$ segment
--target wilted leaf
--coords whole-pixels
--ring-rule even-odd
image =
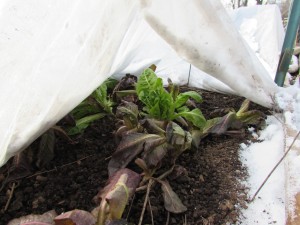
[[[150,171],[146,163],[143,159],[139,158],[135,159],[135,164],[136,164],[145,172],[143,173],[149,174],[150,172]]]
[[[140,122],[142,126],[146,129],[148,133],[162,135],[166,134],[165,133],[165,129],[166,125],[165,121],[162,121],[154,119],[145,119]]]
[[[170,185],[167,181],[158,181],[161,183],[161,187],[163,192],[164,204],[165,208],[170,212],[175,213],[182,213],[186,211],[188,209],[183,204],[176,193],[173,191]]]
[[[56,217],[55,216],[54,222],[55,220],[55,225],[94,225],[96,222],[96,218],[89,212],[83,210],[79,210],[75,209],[75,210],[70,211],[62,214]]]
[[[158,164],[164,157],[168,151],[168,147],[167,143],[165,143],[160,145],[159,145],[153,148],[152,148],[146,152],[145,153],[143,156],[143,158],[149,168],[155,168]]]
[[[100,219],[101,223],[99,224],[104,224],[105,221],[120,219],[122,215],[129,198],[131,198],[134,193],[136,188],[140,181],[140,175],[131,170],[126,168],[118,170],[110,179],[109,177],[108,183],[103,190],[99,192],[98,196],[102,199],[99,214],[100,212]]]
[[[40,168],[41,168],[46,165],[54,158],[54,154],[55,140],[56,140],[54,130],[52,129],[50,129],[42,135],[41,138],[39,145],[38,153],[38,157],[36,165]]]
[[[255,110],[250,110],[252,111],[248,111],[241,114],[237,117],[239,120],[245,124],[250,125],[257,125],[265,115],[261,111]]]
[[[230,128],[233,123],[233,122],[237,121],[236,115],[235,112],[229,112],[228,114],[224,116],[212,127],[211,126],[210,133],[221,135],[219,134],[224,134],[228,129],[229,128]]]
[[[166,132],[167,142],[173,146],[177,151],[174,154],[176,157],[184,151],[190,148],[191,147],[192,137],[190,133],[184,130],[177,124],[173,122],[169,122],[167,126]]]
[[[22,178],[23,178],[31,174],[31,167],[28,159],[24,151],[23,151],[14,156],[12,164],[9,169],[9,176],[5,181],[5,183]]]
[[[28,215],[15,219],[11,220],[7,225],[20,225],[24,224],[29,225],[53,225],[55,224],[53,220],[57,215],[55,211],[53,210],[51,210],[41,215],[37,215],[33,214]]]
[[[130,129],[131,129],[137,126],[138,124],[138,116],[139,112],[138,107],[137,105],[131,102],[123,102],[123,105],[117,107],[116,114],[116,116],[124,121],[124,125]]]
[[[109,176],[110,176],[116,171],[119,169],[124,168],[128,165],[128,163],[134,159],[137,155],[143,151],[145,143],[147,142],[147,146],[150,147],[152,142],[151,141],[155,142],[156,140],[160,140],[163,138],[160,136],[155,134],[135,133],[130,133],[125,135],[124,135],[114,154],[113,154],[111,159],[108,165]]]

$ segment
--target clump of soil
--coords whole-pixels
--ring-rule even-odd
[[[7,176],[7,170],[9,163],[0,169],[0,175],[2,186],[0,194],[0,224],[5,224],[12,219],[32,213],[41,214],[49,210],[55,209],[58,214],[74,209],[92,210],[96,205],[92,199],[105,184],[108,178],[107,169],[109,158],[115,150],[116,146],[114,142],[113,132],[115,125],[112,119],[103,119],[89,127],[82,135],[75,136],[75,144],[63,138],[58,138],[55,147],[55,158],[44,168],[39,172],[36,168],[31,171],[31,175],[8,183],[4,183]],[[246,207],[247,189],[240,183],[247,178],[247,172],[239,160],[239,144],[250,140],[247,133],[241,134],[217,136],[208,136],[200,144],[200,148],[187,151],[179,157],[177,164],[183,166],[186,170],[185,174],[169,182],[188,210],[182,214],[170,214],[164,209],[162,195],[159,185],[155,185],[150,194],[150,202],[147,206],[143,224],[152,224],[151,213],[155,224],[166,224],[166,220],[171,224],[237,224],[241,207]],[[237,110],[243,101],[241,97],[220,94],[200,90],[204,102],[199,105],[204,115],[208,118],[218,109],[231,107]],[[138,192],[128,206],[124,215],[132,223],[137,224],[139,219],[144,200],[145,192]],[[252,103],[251,109],[255,108],[266,111],[267,110]],[[3,210],[11,195],[11,201],[6,210]],[[9,194],[14,182],[15,189],[12,195]]]

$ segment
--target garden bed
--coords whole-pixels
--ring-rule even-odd
[[[113,134],[116,122],[105,117],[86,129],[84,133],[73,138],[76,143],[71,143],[66,138],[58,137],[55,146],[55,158],[41,170],[33,169],[30,175],[4,185],[0,193],[0,203],[2,210],[0,214],[0,224],[6,224],[10,219],[33,213],[40,214],[53,209],[59,214],[74,209],[81,209],[89,211],[97,206],[93,198],[105,184],[108,178],[107,166],[110,158],[116,147]],[[171,185],[187,208],[186,213],[178,214],[169,213],[165,210],[161,191],[159,185],[155,185],[152,189],[149,196],[150,200],[144,216],[143,224],[151,224],[152,216],[155,224],[177,224],[224,224],[228,223],[235,224],[239,219],[240,209],[246,207],[247,195],[247,188],[241,184],[247,177],[247,172],[241,163],[239,157],[239,143],[246,143],[251,137],[245,129],[245,133],[241,132],[222,136],[210,135],[201,141],[199,149],[186,150],[178,159],[177,164],[186,168],[182,175],[175,179],[169,179]],[[231,107],[238,110],[243,100],[241,97],[220,94],[201,90],[197,90],[203,96],[203,102],[199,105],[205,117],[209,118],[215,110]],[[145,192],[138,192],[130,202],[123,215],[130,222],[137,224],[143,207]],[[7,174],[8,164],[1,168],[0,175],[3,183]],[[2,211],[8,201],[13,183],[15,183],[14,192],[6,211]],[[256,108],[267,113],[266,109],[251,103],[250,109]],[[33,143],[32,152],[38,143]],[[187,90],[187,87],[181,87],[181,90]]]

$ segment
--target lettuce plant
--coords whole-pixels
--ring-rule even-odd
[[[117,82],[116,80],[109,78],[98,87],[89,97],[79,104],[76,108],[72,110],[71,114],[75,120],[75,126],[70,128],[68,131],[68,135],[74,135],[82,132],[93,122],[102,118],[106,116],[110,116],[114,115],[113,110],[114,103],[112,99],[108,94],[108,89],[113,89]]]
[[[173,85],[169,80],[169,93],[163,86],[162,78],[158,78],[152,69],[148,68],[140,76],[136,85],[136,92],[140,101],[146,106],[143,109],[149,117],[154,118],[160,120],[164,120],[171,121],[176,120],[182,117],[200,129],[204,126],[206,121],[200,109],[196,109],[190,110],[186,105],[189,98],[193,99],[197,102],[202,102],[202,98],[197,92],[193,91],[184,92],[179,94],[178,87]]]

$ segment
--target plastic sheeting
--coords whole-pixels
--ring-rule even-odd
[[[235,28],[230,18],[219,1],[214,0],[208,1],[184,0],[171,1],[147,0],[98,0],[28,0],[25,5],[22,0],[7,0],[0,3],[0,64],[2,81],[0,85],[1,92],[0,101],[2,108],[0,112],[0,166],[4,164],[9,158],[27,146],[41,134],[52,126],[86,97],[110,75],[119,76],[128,72],[137,74],[146,67],[154,63],[158,66],[159,74],[166,74],[176,83],[184,83],[190,75],[190,84],[199,87],[239,94],[255,102],[269,107],[273,105],[272,97],[278,88],[273,82],[266,70]],[[210,81],[207,74],[214,76]]]

